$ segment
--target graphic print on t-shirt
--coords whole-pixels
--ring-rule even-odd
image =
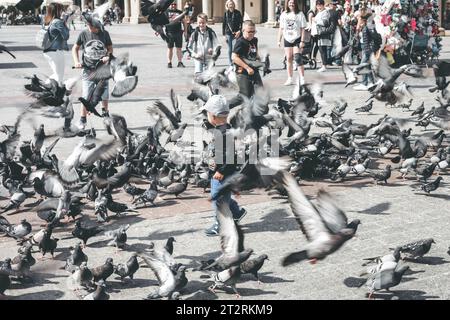
[[[92,68],[93,68],[98,61],[107,54],[107,50],[103,42],[99,40],[94,39],[87,42],[84,49],[83,56],[84,63],[87,67]]]
[[[256,45],[250,42],[249,44],[248,57],[251,60],[256,60],[257,54],[257,50]]]

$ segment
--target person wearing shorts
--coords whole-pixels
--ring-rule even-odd
[[[278,46],[281,47],[281,40],[284,39],[284,47],[287,64],[287,68],[288,78],[284,85],[290,85],[294,84],[293,77],[293,61],[297,62],[300,85],[305,84],[303,62],[301,53],[304,47],[304,43],[303,41],[305,28],[307,24],[305,16],[299,9],[297,1],[293,0],[286,1],[285,11],[281,14],[279,31],[278,36]]]
[[[103,27],[100,21],[96,19],[92,19],[92,21],[87,23],[88,28],[82,31],[72,49],[72,54],[75,68],[82,68],[82,97],[87,101],[91,102],[94,90],[101,93],[102,109],[103,116],[109,116],[108,109],[109,91],[108,80],[91,80],[92,75],[101,64],[109,63],[109,56],[113,53],[112,42],[109,33]],[[81,115],[78,127],[79,130],[84,130],[86,126],[88,112],[82,103],[81,108]],[[80,62],[79,53],[80,48],[83,49],[82,62]],[[98,85],[102,87],[97,88]]]
[[[172,68],[173,49],[176,48],[176,52],[178,60],[178,67],[184,68],[185,67],[182,61],[183,26],[184,22],[179,22],[175,23],[166,25],[166,32],[168,40],[167,41],[168,49],[167,53],[168,63],[168,68]],[[184,12],[178,10],[176,2],[173,2],[169,8],[166,13],[168,18],[171,22],[181,14]],[[184,30],[186,33],[186,27]]]

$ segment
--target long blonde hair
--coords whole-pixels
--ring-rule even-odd
[[[53,2],[48,5],[46,10],[46,14],[44,18],[44,24],[47,25],[54,19],[56,18],[60,18],[62,14],[63,10],[63,8],[62,4]]]
[[[229,3],[233,3],[234,5],[234,9],[236,9],[236,2],[235,4],[234,0],[227,0],[225,4],[225,10],[228,10],[228,5]]]

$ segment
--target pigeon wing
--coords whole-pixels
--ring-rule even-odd
[[[326,192],[320,189],[318,196],[317,209],[327,228],[334,234],[338,233],[341,230],[347,227],[348,222],[347,218],[345,214],[342,210],[337,207],[334,201],[331,196]]]
[[[138,77],[136,76],[126,76],[125,78],[118,81],[114,84],[111,94],[114,97],[121,97],[131,92],[136,88],[138,81]]]
[[[239,250],[239,236],[231,211],[227,202],[222,198],[217,201],[217,205],[219,210],[218,221],[220,226],[221,248],[224,256],[234,256],[238,254]]]
[[[308,241],[313,241],[323,237],[329,238],[329,232],[324,222],[320,216],[317,210],[306,197],[298,185],[294,177],[287,172],[283,172],[283,184],[289,196],[289,200],[291,207],[293,213]]]

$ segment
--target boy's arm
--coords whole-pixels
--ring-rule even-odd
[[[233,52],[232,55],[232,59],[235,64],[241,67],[247,71],[249,75],[253,75],[254,74],[254,70],[249,66],[241,59],[239,55]]]
[[[82,66],[79,59],[79,50],[81,46],[77,44],[74,44],[72,48],[72,55],[74,63],[74,67],[77,68],[81,68]]]

